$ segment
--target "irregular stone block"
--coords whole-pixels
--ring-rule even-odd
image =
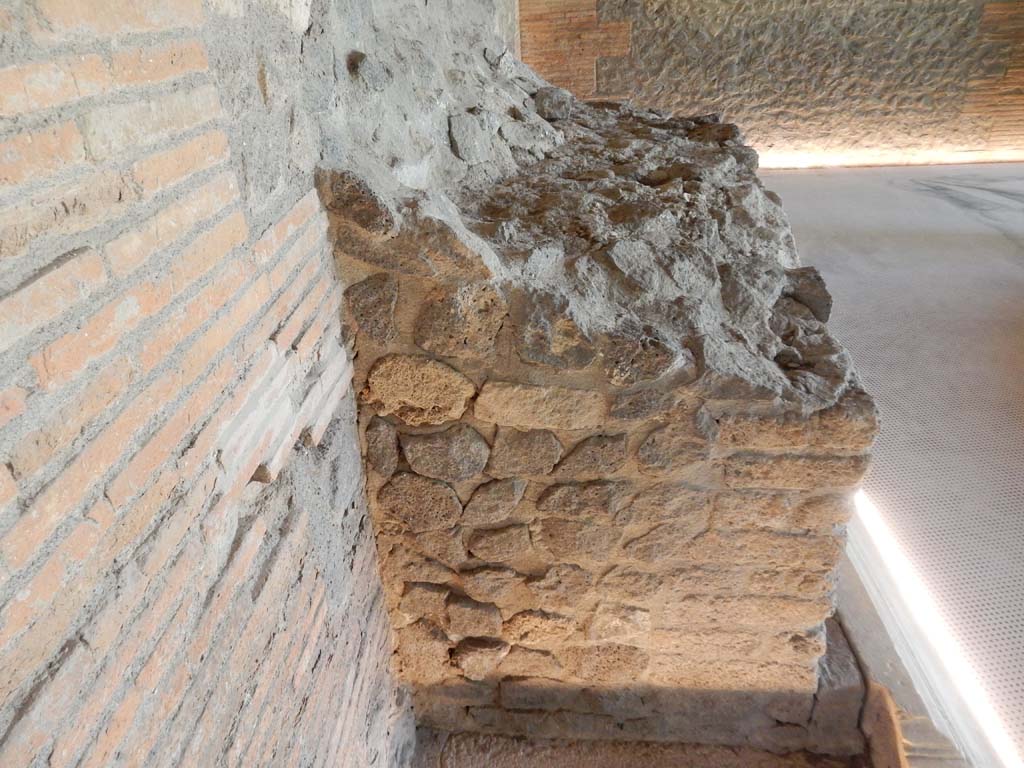
[[[543,86],[533,96],[535,110],[539,116],[550,121],[570,118],[574,100],[572,94],[565,89],[549,86]]]
[[[414,532],[438,530],[452,527],[460,519],[462,507],[458,497],[451,487],[442,482],[425,478],[408,472],[403,472],[396,475],[378,491],[377,500],[384,512],[402,523]]]
[[[747,661],[756,660],[813,668],[824,649],[823,633],[787,633],[766,636],[762,633],[751,632],[709,631],[688,632],[657,629],[652,632],[650,639],[651,647],[667,653],[679,654],[680,661],[684,658],[696,661],[717,661],[724,660]]]
[[[686,519],[660,525],[643,535],[624,544],[622,549],[625,557],[645,562],[656,563],[677,558],[675,554],[707,529],[707,515],[698,513]]]
[[[647,668],[649,657],[648,652],[632,646],[611,643],[594,646],[571,646],[562,648],[555,654],[563,666],[572,674],[581,680],[597,682],[632,682],[641,676]]]
[[[410,537],[415,546],[425,554],[453,569],[458,569],[470,559],[463,538],[463,529],[460,525],[449,529],[418,532],[414,538]]]
[[[399,604],[398,610],[406,625],[425,618],[436,625],[442,624],[445,617],[445,604],[449,592],[448,588],[440,585],[416,582],[408,584]]]
[[[456,482],[469,479],[480,473],[486,465],[490,450],[486,440],[474,429],[465,423],[458,423],[441,432],[415,435],[403,433],[400,437],[403,453],[413,471],[424,476],[449,482]]]
[[[405,582],[425,582],[439,584],[452,584],[457,582],[457,575],[453,570],[413,549],[401,545],[382,552],[381,570],[384,581],[391,585],[398,585],[399,589]]]
[[[583,560],[602,562],[608,561],[616,547],[621,536],[621,531],[615,527],[599,525],[592,522],[585,522],[548,519],[536,524],[535,540],[538,545],[546,549],[556,558],[563,561],[576,562]]]
[[[702,424],[698,424],[696,420],[685,419],[655,430],[643,441],[638,450],[638,462],[641,469],[656,472],[677,471],[689,465],[707,460],[709,453],[706,430]]]
[[[517,354],[524,362],[549,366],[561,369],[582,369],[590,365],[596,354],[595,348],[576,323],[566,314],[567,306],[565,302],[549,294],[527,294],[513,303],[512,317],[516,330],[515,341]]]
[[[584,517],[597,517],[610,521],[627,497],[628,485],[622,482],[602,481],[591,481],[582,483],[567,483],[552,485],[539,496],[537,502],[537,509],[545,514],[573,519]]]
[[[816,319],[823,323],[827,322],[830,318],[833,303],[832,298],[818,269],[814,267],[808,266],[785,270],[788,284],[784,291],[783,295],[793,298],[808,308],[813,314]]]
[[[853,501],[849,494],[828,494],[809,497],[803,494],[769,493],[753,491],[716,494],[714,501],[714,527],[726,531],[770,530],[779,532],[829,534],[838,526],[847,523],[854,511]]]
[[[612,641],[634,645],[648,645],[651,631],[651,619],[649,611],[632,606],[606,602],[602,602],[590,620],[587,627],[587,639],[602,642]]]
[[[503,636],[510,642],[525,646],[554,647],[571,635],[576,627],[575,621],[570,617],[539,610],[530,610],[515,614],[505,621]]]
[[[626,452],[627,442],[625,433],[617,435],[595,435],[580,441],[558,465],[557,471],[560,476],[581,479],[593,479],[605,477],[619,470],[625,463],[627,456]]]
[[[505,709],[536,710],[548,710],[571,709],[580,693],[578,686],[561,685],[552,680],[538,679],[514,679],[501,681],[499,688],[499,702]]]
[[[501,662],[498,669],[499,674],[506,677],[536,677],[557,679],[564,674],[561,666],[556,658],[550,652],[542,650],[513,645],[509,652]]]
[[[606,335],[600,345],[607,377],[615,386],[628,386],[644,381],[649,381],[659,378],[676,364],[677,359],[681,359],[684,367],[693,367],[693,355],[687,351],[677,353],[672,350],[661,340],[650,334],[650,328],[632,335]]]
[[[464,509],[463,523],[468,526],[490,525],[502,522],[511,516],[522,499],[527,485],[525,481],[517,479],[506,479],[492,481],[478,486]]]
[[[523,431],[512,428],[498,427],[486,472],[494,477],[501,478],[542,475],[550,473],[562,455],[563,447],[555,435],[548,430],[533,430]]]
[[[472,680],[484,680],[492,676],[498,666],[509,650],[509,645],[499,640],[484,638],[468,638],[459,642],[451,653],[452,663],[459,668],[466,677]]]
[[[397,331],[394,322],[394,314],[398,296],[398,282],[387,273],[377,273],[347,288],[344,293],[348,308],[359,331],[364,333],[380,345],[386,344],[396,337]]]
[[[491,112],[476,113],[464,112],[449,116],[449,138],[453,154],[471,165],[491,159],[492,155],[491,146],[500,124]]]
[[[319,169],[316,176],[316,184],[325,207],[332,214],[352,223],[369,233],[381,236],[390,233],[394,225],[394,217],[386,204],[362,179],[348,172],[325,169]]]
[[[637,392],[620,394],[614,399],[609,414],[614,418],[626,421],[636,421],[643,420],[666,414],[672,409],[676,401],[676,396],[673,392],[654,389],[645,389]]]
[[[416,344],[425,350],[441,356],[472,357],[487,357],[493,352],[495,339],[507,312],[507,306],[503,297],[490,284],[471,284],[445,290],[428,298],[415,324],[414,339]]]
[[[502,623],[501,614],[498,608],[494,604],[481,603],[464,596],[453,595],[448,598],[447,605],[447,625],[450,635],[462,637],[501,637]]]
[[[691,630],[698,628],[713,628],[728,631],[745,630],[778,632],[788,630],[812,628],[824,621],[834,611],[830,600],[805,601],[776,597],[737,597],[695,595],[665,603],[656,624],[659,629]]]
[[[615,523],[622,526],[633,525],[649,525],[699,517],[707,520],[711,506],[712,495],[706,492],[693,490],[685,486],[671,483],[661,483],[640,488],[626,504],[616,514]]]
[[[835,566],[840,555],[840,546],[833,537],[792,536],[768,533],[720,533],[712,531],[699,536],[672,554],[672,559],[717,566],[751,565],[795,569],[811,572],[829,571]]]
[[[730,488],[811,490],[822,489],[855,488],[860,482],[869,465],[869,457],[865,455],[847,456],[809,456],[748,454],[744,453],[717,460],[723,472],[725,486]]]
[[[482,388],[475,404],[474,414],[480,420],[511,427],[571,430],[593,429],[602,425],[607,415],[608,406],[603,395],[591,391],[502,382],[488,381]]]
[[[442,363],[421,357],[402,355],[388,355],[375,362],[369,373],[366,385],[361,395],[363,402],[377,407],[382,415],[394,414],[404,422],[413,425],[440,424],[460,418],[476,390],[472,382],[460,373]]]
[[[530,602],[531,598],[525,587],[526,577],[512,569],[498,566],[484,566],[460,574],[461,581],[466,594],[477,601],[494,603],[501,607]]]
[[[390,478],[397,469],[399,457],[398,448],[398,434],[393,425],[383,419],[375,416],[371,420],[366,429],[366,458],[370,467],[379,474],[386,478]]]
[[[592,574],[576,565],[560,564],[551,567],[542,577],[531,578],[527,583],[528,589],[537,596],[542,607],[547,608],[566,608],[578,606],[590,590],[594,580]]]
[[[452,645],[445,633],[433,623],[425,620],[420,620],[396,631],[397,645],[397,672],[400,679],[412,683],[423,685],[438,683],[458,673],[449,662],[449,650]]]
[[[476,531],[471,537],[469,543],[469,549],[472,554],[480,559],[495,562],[506,562],[511,561],[528,553],[532,546],[528,527],[524,525],[514,525],[497,529]]]

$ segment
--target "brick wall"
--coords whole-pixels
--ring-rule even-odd
[[[124,764],[391,764],[402,747],[403,729],[392,722],[403,710],[387,671],[388,639],[372,546],[368,545],[350,390],[351,367],[339,333],[341,288],[326,240],[325,216],[311,182],[285,184],[258,206],[240,190],[236,144],[203,38],[206,19],[201,0],[37,0],[0,8],[0,765],[101,765]]]
[[[740,124],[767,166],[928,163],[1024,159],[1024,3],[1019,1],[941,0],[895,3],[884,0],[788,0],[773,3],[691,0],[519,0],[523,60],[543,76],[584,98],[621,99],[687,116],[715,111]]]

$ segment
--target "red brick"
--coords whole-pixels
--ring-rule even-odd
[[[168,150],[151,155],[135,163],[132,167],[132,174],[144,194],[148,196],[174,185],[191,175],[221,162],[227,158],[228,144],[226,135],[222,131],[216,130],[204,134]]]
[[[103,92],[109,87],[110,81],[109,73],[103,59],[96,55],[70,57],[51,61],[27,63],[0,69],[0,117],[12,117],[68,103]]]
[[[17,386],[13,386],[0,390],[0,429],[25,412],[25,400],[28,393],[25,389]]]
[[[238,192],[234,174],[224,173],[186,195],[154,216],[139,228],[122,235],[107,245],[106,253],[115,276],[126,276],[142,265],[159,250],[167,247],[202,221],[212,218],[219,213],[231,202],[237,199]]]
[[[243,285],[245,277],[241,260],[235,260],[228,264],[225,269],[215,276],[201,292],[179,308],[157,329],[145,340],[140,356],[140,360],[143,372],[150,370],[167,358],[180,343],[209,320]]]
[[[122,455],[136,433],[166,401],[172,398],[181,388],[177,376],[165,376],[150,385],[99,435],[95,438],[43,492],[38,495],[28,510],[0,539],[0,552],[11,569],[20,569],[36,555],[38,549],[52,534],[66,517],[82,504],[97,481],[103,477]]]
[[[85,389],[55,414],[39,429],[26,436],[12,451],[11,464],[19,477],[31,476],[48,462],[54,454],[66,448],[91,422],[105,411],[131,385],[134,375],[128,360],[123,358],[114,361],[100,371],[95,379],[89,382]]]
[[[182,132],[218,117],[220,113],[219,97],[214,85],[205,85],[189,91],[176,91],[144,101],[100,107],[88,113],[84,119],[84,134],[88,150],[96,159],[106,159],[118,156],[137,147],[155,143],[176,133]]]
[[[326,243],[323,239],[322,217],[317,217],[313,224],[304,231],[272,269],[270,276],[272,289],[276,292],[286,285],[292,273],[299,264],[307,260],[316,258],[326,251]]]
[[[33,133],[23,133],[0,143],[0,188],[16,186],[30,180],[43,180],[60,170],[84,160],[84,142],[74,122],[68,122]]]
[[[340,287],[335,287],[321,307],[313,321],[293,346],[300,360],[307,361],[310,357],[313,350],[329,326],[335,321],[339,319],[339,310],[341,298]]]
[[[140,197],[132,180],[111,171],[100,171],[85,178],[36,195],[5,209],[0,209],[0,259],[20,255],[31,242],[43,236],[76,234],[106,221],[125,210]]]
[[[122,338],[146,318],[154,314],[167,305],[172,297],[171,284],[166,279],[158,283],[145,283],[127,292],[104,307],[85,321],[78,329],[71,331],[30,357],[30,363],[35,370],[41,384],[47,388],[53,388],[69,381],[92,362],[113,349]]]
[[[315,190],[311,190],[292,207],[280,220],[263,233],[253,248],[256,264],[266,264],[274,254],[278,252],[286,240],[309,220],[320,208],[319,199]]]
[[[278,347],[283,351],[290,349],[298,334],[312,319],[323,298],[331,286],[326,280],[318,279],[305,294],[299,305],[291,315],[288,320],[274,335],[274,340]]]
[[[45,41],[62,40],[77,36],[112,37],[131,33],[159,31],[184,27],[198,27],[203,21],[202,0],[161,0],[157,2],[140,2],[136,0],[37,0],[36,6],[47,26],[37,31],[37,37]]]
[[[7,349],[35,330],[57,319],[89,296],[106,283],[107,275],[100,253],[87,249],[71,255],[57,267],[44,272],[30,283],[0,301],[0,351]]]
[[[16,498],[18,491],[16,483],[9,468],[5,464],[0,464],[0,508],[4,507]]]
[[[208,64],[205,48],[199,40],[178,40],[150,47],[116,51],[113,55],[111,67],[114,81],[121,85],[140,85],[157,83],[176,78],[194,72],[206,71]]]

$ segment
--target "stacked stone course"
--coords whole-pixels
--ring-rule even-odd
[[[832,707],[834,727],[813,739],[815,702],[835,694],[818,690],[832,586],[852,491],[863,474],[876,428],[874,407],[825,325],[832,302],[815,270],[799,267],[780,205],[755,177],[756,155],[742,145],[737,129],[708,118],[685,121],[610,105],[575,105],[572,119],[552,119],[565,142],[521,173],[461,199],[462,220],[448,229],[410,210],[389,211],[364,188],[357,210],[380,207],[371,227],[330,206],[336,258],[352,281],[345,292],[354,345],[371,508],[391,619],[397,636],[396,672],[412,688],[418,721],[445,730],[574,737],[744,743],[775,748],[857,752],[858,674],[844,676],[846,701]],[[351,188],[344,177],[321,179],[323,189]]]

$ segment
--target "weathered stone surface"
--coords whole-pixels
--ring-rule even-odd
[[[480,638],[469,638],[459,642],[451,654],[452,662],[461,669],[463,674],[471,680],[483,680],[492,676],[500,663],[509,650],[509,645],[499,640]]]
[[[407,582],[423,582],[439,584],[449,584],[457,582],[457,574],[450,568],[406,546],[400,545],[391,548],[382,554],[381,575],[387,584],[400,586]]]
[[[859,720],[866,693],[865,685],[856,659],[839,624],[833,618],[825,622],[827,641],[827,651],[821,659],[819,670],[819,680],[814,709],[809,728],[809,749],[827,754],[861,754],[864,750],[864,739],[859,727]]]
[[[768,455],[743,453],[719,460],[719,465],[724,473],[724,481],[727,487],[739,489],[787,489],[800,490],[853,488],[858,485],[868,467],[869,459],[866,455],[847,456],[800,455]]]
[[[734,597],[694,595],[667,602],[658,616],[657,628],[689,630],[700,628],[714,628],[730,631],[742,630],[779,632],[795,628],[810,628],[818,625],[831,615],[833,608],[829,600],[806,601],[774,597]]]
[[[550,473],[562,455],[563,447],[555,435],[549,431],[540,429],[524,431],[513,428],[499,427],[497,431],[486,470],[491,476],[499,478],[510,478],[520,476],[544,475]]]
[[[629,421],[638,421],[662,415],[668,413],[676,402],[676,395],[670,391],[663,391],[659,389],[646,389],[635,392],[618,395],[613,402],[609,414],[614,418]]]
[[[528,553],[532,546],[528,527],[524,525],[514,525],[496,529],[476,531],[471,537],[469,543],[469,550],[475,557],[493,562],[506,562],[511,561]]]
[[[408,682],[420,684],[438,683],[454,675],[456,671],[449,662],[449,651],[451,643],[443,631],[436,625],[426,620],[420,620],[396,631],[398,643],[397,671],[400,678]]]
[[[377,407],[382,415],[394,414],[403,421],[411,425],[440,424],[461,417],[475,392],[475,386],[466,377],[442,363],[421,357],[402,355],[388,355],[377,361],[371,369],[361,396],[364,402]]]
[[[367,278],[360,282],[348,287],[344,292],[348,307],[359,331],[365,334],[378,344],[386,344],[396,337],[397,331],[394,322],[394,314],[398,296],[398,285],[396,280],[386,273],[378,273]]]
[[[517,330],[515,343],[518,355],[524,362],[550,366],[560,369],[581,369],[589,366],[597,354],[594,346],[578,326],[566,312],[567,307],[564,301],[560,302],[550,294],[539,292],[520,297],[513,305],[512,318]]]
[[[574,99],[570,92],[561,88],[546,86],[539,89],[534,95],[534,105],[538,115],[543,118],[550,121],[570,118]]]
[[[635,645],[648,645],[651,628],[651,619],[649,610],[615,603],[602,602],[588,623],[587,630],[587,639],[604,642],[611,641]]]
[[[484,470],[489,454],[489,447],[486,441],[475,429],[464,423],[458,423],[440,432],[414,435],[403,433],[400,437],[403,453],[413,471],[421,475],[450,482],[457,482],[471,478]]]
[[[789,283],[784,290],[784,295],[791,297],[808,308],[817,320],[824,323],[830,319],[832,307],[832,298],[817,268],[808,266],[790,269],[785,272]]]
[[[479,420],[525,429],[534,428],[572,430],[592,429],[601,426],[607,415],[608,406],[603,395],[596,392],[555,387],[548,387],[490,381],[484,384],[475,405],[474,414]]]
[[[415,546],[427,556],[453,569],[457,569],[470,559],[464,541],[464,533],[461,525],[449,529],[418,532],[414,539]]]
[[[501,636],[502,624],[501,614],[496,605],[478,602],[467,597],[458,595],[453,595],[448,598],[447,605],[447,627],[450,634],[460,637],[488,637],[497,638]]]
[[[404,624],[409,624],[424,618],[435,624],[440,625],[445,619],[445,602],[449,592],[448,588],[440,585],[425,583],[411,583],[406,585],[405,591],[400,601],[398,610]]]
[[[626,557],[645,562],[655,563],[674,559],[681,550],[707,529],[708,522],[706,515],[694,514],[690,518],[662,524],[643,535],[623,545],[623,551]]]
[[[512,569],[498,566],[484,566],[460,574],[462,585],[467,595],[481,602],[489,602],[502,606],[530,600],[530,596],[525,587],[526,577]]]
[[[618,386],[629,386],[639,382],[657,379],[668,371],[676,361],[677,355],[662,341],[655,336],[649,335],[650,329],[645,329],[634,334],[626,335],[609,335],[603,340],[601,347],[606,373],[612,383]],[[686,359],[686,365],[693,367],[693,358],[691,352]]]
[[[581,479],[602,478],[619,470],[626,462],[627,435],[623,434],[617,435],[595,435],[579,442],[559,464],[557,469],[560,476]]]
[[[525,646],[540,647],[555,647],[572,634],[576,627],[575,621],[570,617],[538,610],[530,610],[515,614],[504,622],[504,637],[510,642]]]
[[[600,481],[592,481],[580,483],[567,483],[552,485],[541,494],[537,501],[537,509],[547,515],[575,519],[583,517],[592,517],[610,520],[619,509],[627,497],[628,485],[622,482]]]
[[[485,283],[477,283],[444,290],[428,298],[416,322],[414,334],[415,343],[425,350],[441,356],[470,357],[486,357],[493,352],[494,342],[507,312],[507,306],[503,297],[493,286]]]
[[[830,571],[837,562],[841,549],[833,537],[795,536],[781,534],[740,532],[728,533],[708,531],[679,546],[664,553],[664,559],[677,559],[706,565],[727,566],[745,565],[783,567],[813,572]]]
[[[375,416],[371,420],[366,429],[366,458],[369,465],[374,471],[386,478],[391,477],[397,469],[399,457],[398,448],[398,434],[394,426],[385,420]]]
[[[629,501],[616,513],[615,522],[619,525],[642,525],[678,521],[707,520],[711,506],[712,494],[673,483],[662,483],[643,487],[637,490]]]
[[[610,558],[621,536],[621,531],[616,527],[585,521],[575,521],[548,519],[537,522],[534,540],[540,546],[544,548],[561,561],[576,562],[583,560],[603,562]]]
[[[542,607],[547,608],[567,608],[577,606],[591,589],[594,579],[593,575],[579,566],[568,564],[558,564],[550,568],[542,577],[530,579],[527,583],[528,588],[537,596]]]
[[[473,164],[485,161],[492,157],[490,146],[500,125],[491,113],[476,114],[464,112],[449,117],[449,136],[452,152],[458,157],[468,163]]]
[[[500,663],[498,671],[502,676],[513,677],[536,677],[556,679],[563,675],[563,670],[555,656],[547,651],[513,645],[508,653]]]
[[[403,472],[396,475],[378,491],[377,500],[387,514],[401,522],[414,532],[448,529],[458,522],[462,512],[462,506],[454,490],[444,483],[422,477],[411,473]]]
[[[638,461],[641,468],[652,472],[677,470],[694,463],[706,460],[709,454],[709,446],[707,440],[707,430],[703,425],[689,419],[685,419],[654,430],[638,448]]]
[[[753,491],[738,491],[716,494],[714,502],[714,527],[719,530],[738,531],[767,530],[790,533],[814,533],[820,535],[832,533],[836,526],[843,525],[850,519],[854,511],[853,500],[847,494],[825,494],[808,497],[804,494],[776,493]]]
[[[579,679],[596,682],[633,682],[647,669],[649,657],[645,651],[628,645],[609,643],[595,646],[572,646],[561,649],[556,655],[563,666]]]
[[[477,487],[464,509],[463,522],[468,526],[490,525],[504,521],[511,516],[522,499],[527,485],[525,481],[517,479],[503,479],[483,484]]]

